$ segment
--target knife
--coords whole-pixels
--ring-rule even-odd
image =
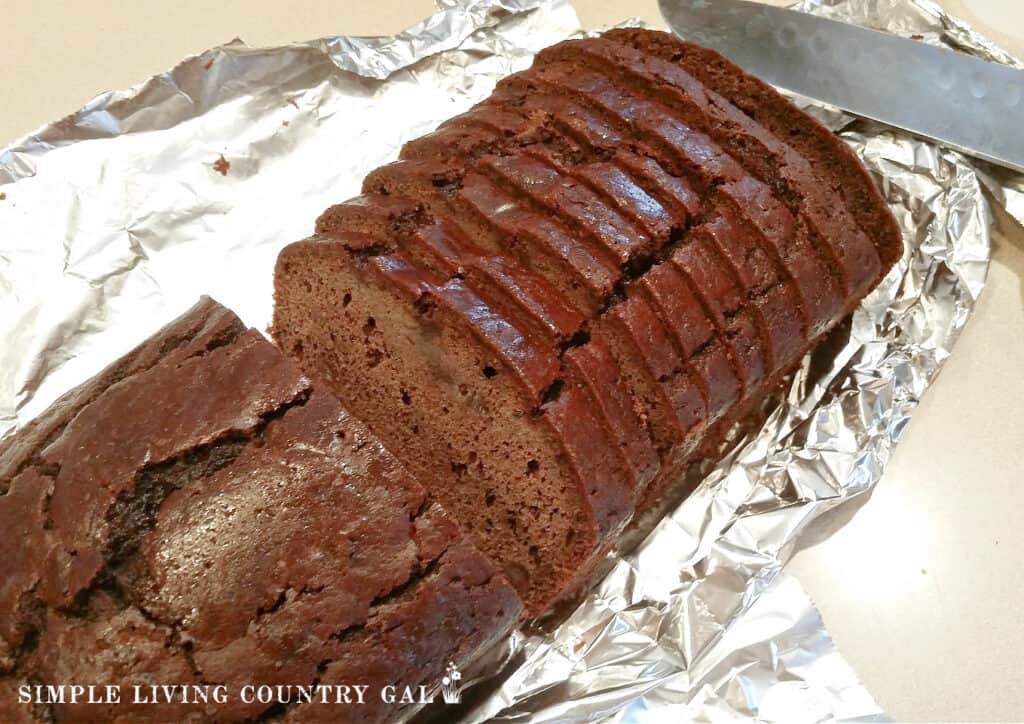
[[[745,0],[659,0],[661,12],[673,31],[685,39],[715,49],[740,66],[772,84],[840,108],[854,114],[904,129],[980,158],[1024,172],[1024,71],[898,36],[804,13]]]

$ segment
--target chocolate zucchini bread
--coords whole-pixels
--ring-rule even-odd
[[[501,81],[490,98],[403,148],[400,160],[369,173],[361,197],[334,206],[319,217],[315,236],[288,246],[277,259],[273,334],[279,346],[361,418],[452,513],[477,545],[508,574],[531,615],[538,615],[590,570],[632,518],[677,497],[684,472],[715,448],[727,430],[759,405],[821,337],[853,310],[903,253],[899,229],[866,171],[841,141],[766,85],[714,53],[661,32],[627,29],[558,44],[540,53],[531,68]]]
[[[461,663],[508,630],[521,611],[514,589],[462,535],[457,525],[365,427],[254,330],[212,300],[207,299],[88,382],[69,393],[0,448],[0,684],[0,721],[203,721],[274,720],[377,721],[402,717],[402,707],[385,703],[378,690],[388,685],[437,687],[448,662]],[[368,685],[365,705],[244,701],[241,688],[249,684],[301,686]],[[25,686],[70,684],[120,686],[120,704],[19,704],[17,692]],[[225,687],[225,702],[193,695],[153,704],[150,686]],[[136,684],[148,701],[134,701]]]

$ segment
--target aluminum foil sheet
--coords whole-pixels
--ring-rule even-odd
[[[435,16],[393,38],[330,38],[284,47],[250,48],[239,42],[212,49],[131,89],[103,94],[74,114],[0,151],[0,433],[11,431],[182,311],[202,293],[212,294],[260,329],[270,320],[272,264],[281,246],[308,234],[319,211],[356,193],[365,172],[396,157],[399,146],[487,95],[498,78],[527,66],[537,50],[581,31],[573,9],[565,0],[439,0]],[[813,105],[809,109],[839,131],[878,177],[905,233],[905,257],[846,325],[808,359],[764,427],[742,439],[696,491],[633,554],[613,560],[610,574],[560,626],[543,634],[517,634],[483,661],[475,674],[490,693],[477,696],[463,720],[664,722],[753,718],[770,721],[871,720],[885,716],[835,650],[816,611],[796,581],[780,572],[802,530],[823,513],[848,504],[877,483],[915,406],[945,359],[984,285],[990,252],[991,200],[1024,221],[1024,180],[902,134]],[[804,1],[801,8],[951,46],[1000,62],[1018,62],[926,0]]]

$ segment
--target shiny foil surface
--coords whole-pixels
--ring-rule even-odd
[[[396,157],[399,146],[488,95],[498,78],[528,66],[535,51],[582,31],[571,5],[563,0],[438,0],[436,15],[392,38],[327,38],[283,47],[251,48],[237,42],[205,52],[131,89],[106,94],[0,152],[0,433],[8,433],[191,305],[200,294],[210,294],[260,329],[270,320],[273,262],[283,245],[308,235],[320,210],[356,194],[365,172]],[[878,178],[905,233],[905,257],[829,342],[810,355],[765,426],[741,439],[693,494],[630,555],[616,558],[607,577],[560,626],[543,634],[516,634],[477,667],[478,686],[459,716],[466,721],[566,722],[571,721],[664,722],[753,718],[789,722],[885,718],[838,653],[798,581],[780,572],[802,530],[824,513],[850,504],[877,483],[917,403],[948,354],[983,288],[990,256],[991,200],[1024,221],[1024,180],[896,131],[801,102],[847,140]],[[1019,62],[925,0],[803,1],[802,9],[950,46],[1006,64]]]

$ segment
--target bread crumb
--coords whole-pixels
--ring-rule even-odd
[[[287,103],[298,109],[299,107],[296,100],[293,98],[287,98]]]
[[[226,176],[230,168],[230,162],[226,160],[222,153],[217,160],[213,164],[213,169],[223,176]]]
[[[924,36],[920,34],[914,34],[909,37],[914,40],[923,40]]]
[[[0,192],[0,201],[6,200],[6,194],[2,192]]]
[[[203,66],[204,70],[209,70],[212,66],[214,61],[211,57]]]

